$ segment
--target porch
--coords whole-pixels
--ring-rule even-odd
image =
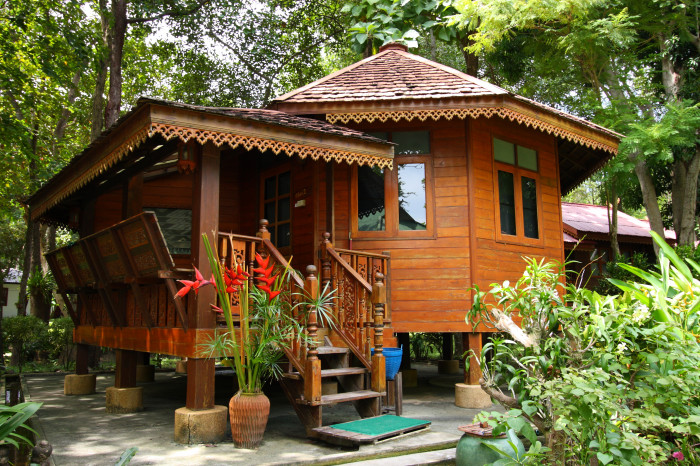
[[[114,386],[107,390],[107,411],[117,413],[140,411],[144,397],[136,382],[138,371],[152,351],[187,358],[187,392],[180,432],[176,415],[176,440],[183,443],[214,442],[222,438],[223,432],[201,437],[192,433],[213,414],[218,418],[226,414],[214,405],[214,360],[203,356],[201,348],[221,327],[210,305],[215,302],[211,288],[184,299],[174,298],[178,279],[191,279],[194,265],[206,276],[212,274],[203,249],[202,232],[218,245],[221,262],[229,266],[241,265],[252,274],[255,253],[270,257],[278,266],[318,264],[307,268],[306,276],[293,272],[289,292],[327,285],[338,291],[335,309],[337,325],[325,338],[316,338],[317,323],[312,316],[305,331],[314,343],[306,346],[295,344],[286,352],[287,368],[283,385],[309,436],[322,424],[323,405],[352,400],[363,417],[379,415],[386,384],[381,356],[384,331],[391,338],[390,313],[385,310],[389,271],[388,256],[334,249],[329,235],[315,228],[332,220],[334,214],[314,194],[329,162],[391,165],[391,145],[356,131],[340,129],[322,122],[263,110],[207,109],[145,99],[30,199],[33,218],[71,226],[80,231],[81,239],[73,245],[50,253],[47,257],[76,326],[74,338],[78,346],[76,377],[88,376],[89,346],[107,346],[117,350]],[[337,375],[345,395],[327,399],[321,394],[322,378]],[[94,388],[76,388],[69,384],[66,380],[66,394],[87,394]],[[324,353],[332,353],[331,361],[321,362]],[[262,214],[271,218],[255,226]],[[370,358],[370,347],[377,348],[377,354]]]

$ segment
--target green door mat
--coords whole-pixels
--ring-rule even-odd
[[[343,445],[374,443],[389,438],[401,435],[418,430],[426,429],[432,423],[429,421],[420,420],[390,415],[381,416],[322,427],[313,430],[319,437],[328,442]]]

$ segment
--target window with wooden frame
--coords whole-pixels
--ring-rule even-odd
[[[493,137],[494,176],[496,200],[497,237],[501,240],[537,244],[541,243],[541,214],[539,188],[539,178],[538,155],[536,150],[511,142]]]
[[[288,167],[285,166],[273,171],[263,174],[261,182],[262,195],[261,212],[262,218],[269,220],[268,229],[270,233],[271,242],[279,249],[290,247],[291,243],[291,173]]]
[[[375,136],[397,144],[395,149],[394,170],[384,170],[374,167],[362,166],[354,168],[353,173],[354,194],[351,198],[353,218],[352,227],[354,237],[385,237],[406,236],[411,237],[432,236],[433,223],[432,192],[432,164],[430,154],[430,133],[426,131],[398,131],[387,133],[370,133]]]

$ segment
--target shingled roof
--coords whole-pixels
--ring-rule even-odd
[[[405,51],[401,46],[395,45],[383,48],[381,52],[338,71],[308,85],[277,98],[272,102],[327,102],[372,101],[410,99],[436,99],[508,94],[505,90],[459,71]]]
[[[616,153],[622,135],[608,129],[565,112],[518,95],[467,74],[408,52],[404,45],[389,44],[374,55],[273,100],[269,108],[300,115],[324,115],[329,122],[342,124],[394,120],[413,120],[491,117],[497,116],[559,137],[560,172],[562,193],[568,192],[599,168]]]

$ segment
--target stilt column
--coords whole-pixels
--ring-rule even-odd
[[[87,395],[95,393],[96,385],[96,375],[88,373],[88,362],[90,346],[82,344],[77,344],[76,353],[76,374],[69,374],[65,376],[64,383],[64,395]]]
[[[455,402],[456,406],[466,408],[485,408],[490,407],[492,403],[489,395],[484,392],[479,384],[479,380],[481,377],[481,371],[478,362],[480,360],[482,345],[481,333],[473,332],[462,333],[464,349],[472,350],[474,354],[469,359],[468,370],[466,370],[467,364],[465,361],[465,374],[464,383],[458,383],[455,387]]]
[[[187,387],[186,406],[175,411],[174,439],[178,443],[216,443],[224,440],[228,410],[226,406],[214,406],[215,363],[213,359],[187,358]],[[215,236],[218,231],[220,171],[220,150],[213,143],[209,142],[202,146],[193,145],[193,150],[201,152],[194,157],[200,161],[196,166],[193,202],[192,249],[194,264],[205,277],[210,277],[212,272],[201,235],[206,233],[211,244],[216,245],[219,238]],[[213,329],[216,325],[215,315],[211,310],[210,306],[216,299],[214,287],[208,286],[201,289],[196,297],[190,292],[188,307],[188,322],[190,330],[199,329]]]
[[[136,387],[136,369],[139,352],[128,350],[116,350],[115,386],[106,389],[106,412],[116,414],[137,412],[143,410],[143,387]]]

